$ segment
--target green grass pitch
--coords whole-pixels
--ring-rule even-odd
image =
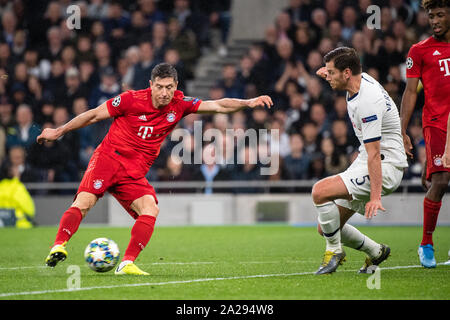
[[[135,264],[152,275],[147,277],[131,276],[115,276],[113,271],[106,273],[96,273],[88,268],[84,261],[83,252],[88,242],[98,237],[108,237],[116,241],[123,255],[130,236],[130,228],[93,227],[82,225],[67,246],[69,254],[68,259],[53,269],[44,266],[44,261],[56,233],[56,227],[39,227],[30,230],[0,229],[0,299],[4,300],[103,299],[199,300],[269,300],[342,299],[434,299],[448,300],[450,296],[450,266],[440,264],[436,269],[425,269],[419,266],[417,248],[421,233],[421,227],[359,227],[360,230],[377,241],[389,244],[392,250],[391,257],[384,263],[376,279],[366,275],[358,275],[357,271],[363,263],[365,254],[346,247],[347,260],[333,275],[317,276],[313,274],[319,266],[324,252],[324,241],[317,233],[315,227],[297,227],[286,225],[272,225],[205,227],[157,227],[149,244],[139,257]],[[438,226],[434,235],[437,263],[447,262],[450,246],[450,226]],[[74,270],[79,270],[80,289],[70,289],[73,284]]]

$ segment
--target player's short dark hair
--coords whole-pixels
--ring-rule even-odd
[[[431,9],[440,8],[450,8],[450,0],[422,0],[422,7],[427,11]]]
[[[151,73],[151,81],[155,81],[156,78],[173,78],[175,82],[178,82],[178,77],[176,69],[171,65],[167,63],[160,63],[154,67]]]
[[[324,57],[324,61],[325,63],[333,61],[336,68],[341,71],[345,70],[347,67],[351,70],[353,75],[357,75],[361,73],[362,69],[360,59],[355,49],[347,47],[339,47],[327,53]]]

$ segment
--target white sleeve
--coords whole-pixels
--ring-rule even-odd
[[[380,98],[375,101],[367,101],[364,105],[360,110],[359,115],[361,123],[362,138],[364,143],[369,143],[375,141],[381,140],[381,134],[383,113],[386,108],[384,98]]]

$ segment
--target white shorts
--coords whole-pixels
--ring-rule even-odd
[[[370,183],[367,162],[356,159],[347,170],[339,174],[353,200],[349,201],[344,199],[338,199],[334,201],[337,205],[347,208],[363,215],[365,212],[365,205],[370,199]],[[403,168],[399,168],[389,163],[382,163],[382,190],[381,195],[383,196],[388,195],[396,190],[402,181],[403,175]]]

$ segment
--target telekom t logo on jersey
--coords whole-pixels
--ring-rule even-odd
[[[152,126],[140,126],[139,130],[137,134],[139,136],[143,139],[147,139],[145,138],[150,137],[153,131],[154,127]]]
[[[450,76],[450,68],[449,61],[450,63],[450,58],[445,58],[447,59],[443,59],[439,60],[440,71],[445,71],[444,77],[445,76]]]

